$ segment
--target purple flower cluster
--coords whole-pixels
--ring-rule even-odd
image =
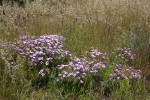
[[[123,48],[119,48],[114,52],[117,54],[116,57],[126,62],[128,62],[133,59],[135,58],[135,54],[133,54],[130,48],[125,47]]]
[[[39,71],[39,75],[44,76],[50,73],[50,71],[47,67],[46,69],[42,69]]]
[[[72,80],[76,79],[77,80],[81,83],[83,83],[85,78],[89,75],[90,75],[90,74],[94,76],[95,75],[98,73],[100,68],[105,68],[107,63],[106,62],[107,59],[106,54],[102,53],[97,50],[91,50],[91,51],[86,53],[90,54],[90,57],[94,58],[92,59],[88,59],[88,57],[81,58],[73,57],[72,57],[70,62],[68,63],[70,64],[64,65],[65,64],[59,65],[59,70],[60,68],[61,72],[59,75],[58,80],[67,79]],[[103,61],[99,60],[100,59],[95,59],[96,57],[101,58],[103,58]]]
[[[27,39],[22,40],[22,39],[19,40],[13,43],[12,46],[14,50],[17,54],[20,54],[27,58],[28,62],[32,65],[36,66],[38,64],[49,65],[49,63],[56,59],[60,59],[65,57],[66,56],[70,55],[69,51],[62,49],[63,45],[64,38],[62,36],[54,35],[44,35],[46,36],[34,37]]]
[[[116,79],[126,79],[130,78],[131,79],[136,78],[140,79],[141,77],[141,71],[140,70],[136,70],[130,67],[127,69],[121,67],[123,66],[116,66],[116,68],[113,73],[110,74],[110,78],[111,80]]]
[[[95,49],[86,52],[86,56],[81,58],[76,57],[71,55],[69,51],[64,49],[63,50],[64,40],[65,40],[62,36],[54,35],[43,35],[45,36],[33,37],[29,38],[25,36],[14,42],[12,45],[13,50],[18,54],[19,54],[26,58],[29,64],[33,66],[41,66],[38,70],[40,76],[44,76],[50,74],[51,69],[50,69],[49,65],[59,62],[60,60],[63,61],[63,59],[67,57],[70,61],[68,62],[64,62],[58,63],[61,65],[55,64],[56,67],[58,65],[57,73],[55,77],[58,76],[57,78],[58,82],[60,80],[64,80],[64,79],[72,81],[76,80],[80,83],[83,84],[85,80],[88,76],[90,76],[94,77],[102,73],[100,73],[101,68],[106,68],[109,59],[106,53],[103,53]],[[141,78],[140,71],[141,70],[136,70],[130,67],[127,69],[123,68],[123,64],[127,64],[120,62],[114,63],[114,57],[112,61],[115,65],[115,68],[113,73],[110,74],[111,81],[113,79],[120,79],[137,78]],[[124,48],[118,48],[115,52],[117,58],[117,62],[119,60],[128,62],[136,56],[132,53],[130,48]]]
[[[130,67],[128,68],[130,69],[125,69],[129,72],[130,76],[128,77],[133,78],[139,78],[140,80],[141,76],[141,70],[136,70]]]
[[[106,53],[103,53],[97,50],[98,49],[94,49],[88,52],[87,50],[87,55],[88,53],[90,57],[97,59],[102,59],[100,60],[104,59],[104,60],[108,59]]]
[[[140,70],[136,70],[132,68],[131,67],[127,68],[124,67],[124,63],[122,63],[122,61],[124,61],[127,63],[135,58],[135,54],[133,54],[130,48],[129,48],[123,47],[125,48],[119,48],[115,51],[116,52],[112,54],[116,54],[117,61],[121,60],[121,62],[119,62],[115,63],[113,61],[113,65],[115,66],[114,72],[110,74],[110,78],[111,80],[114,79],[121,79],[136,78],[141,78],[141,72]],[[126,64],[125,66],[127,66]]]

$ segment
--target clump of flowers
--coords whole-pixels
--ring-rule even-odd
[[[130,67],[126,69],[123,68],[119,66],[117,67],[116,68],[113,73],[110,74],[110,78],[111,80],[116,79],[132,79],[136,78],[140,79],[141,77],[141,71],[140,70],[136,70]]]
[[[44,76],[49,74],[50,72],[49,68],[43,69],[45,68],[41,69],[39,72],[39,75]]]
[[[127,69],[126,70],[129,74],[129,78],[136,78],[140,79],[141,77],[141,70],[136,70],[130,67]]]
[[[11,44],[11,46],[16,55],[21,55],[21,57],[25,58],[25,71],[33,71],[33,73],[31,72],[32,75],[29,75],[33,82],[33,86],[37,86],[43,82],[43,86],[47,84],[50,77],[52,79],[58,75],[57,71],[57,67],[56,66],[63,63],[67,62],[71,55],[69,51],[65,49],[64,48],[64,40],[65,40],[62,36],[56,35],[44,35],[42,36],[36,37],[34,36],[30,38],[26,36],[24,36],[20,38],[16,41]],[[43,81],[46,80],[48,81]],[[35,77],[32,77],[33,76]]]
[[[70,54],[68,50],[66,50],[62,49],[63,45],[64,39],[62,36],[54,35],[43,35],[45,36],[36,37],[32,37],[28,39],[24,39],[24,40],[21,39],[13,43],[12,46],[14,50],[17,54],[23,55],[23,56],[28,59],[27,60],[29,64],[35,66],[40,64],[48,66],[47,65],[55,60],[64,58],[65,56],[69,56],[69,54]]]
[[[106,53],[103,53],[97,50],[98,49],[94,49],[88,52],[87,50],[87,54],[94,59],[104,60],[108,59]]]
[[[70,62],[68,62],[70,63],[65,65],[63,64],[58,66],[61,72],[59,75],[58,80],[60,80],[67,79],[73,81],[71,80],[76,80],[81,83],[83,83],[86,77],[90,75],[94,76],[98,74],[100,73],[98,73],[101,68],[105,68],[107,63],[107,57],[105,53],[102,53],[95,49],[96,50],[90,50],[92,51],[88,52],[87,53],[88,56],[83,58],[72,57]]]
[[[140,80],[141,76],[141,72],[140,70],[136,70],[130,67],[128,68],[124,66],[129,66],[125,64],[129,64],[129,62],[135,58],[135,54],[133,54],[130,48],[125,47],[123,48],[118,48],[115,52],[115,54],[113,51],[113,55],[114,54],[116,55],[117,61],[118,62],[113,61],[113,64],[115,68],[113,73],[110,74],[110,78],[111,80],[114,79],[128,79],[139,78]],[[127,63],[124,63],[125,62]]]
[[[74,82],[74,81],[78,83],[82,86],[82,84],[86,81],[90,79],[91,80],[93,79],[96,84],[96,80],[102,78],[100,77],[104,78],[103,75],[106,75],[106,76],[110,74],[110,78],[111,80],[120,79],[126,79],[141,78],[141,72],[140,70],[136,70],[130,67],[128,68],[123,67],[130,63],[130,60],[133,60],[136,56],[132,53],[130,48],[126,48],[126,47],[122,48],[118,48],[113,55],[114,55],[111,60],[111,57],[108,58],[107,54],[99,51],[100,50],[94,49],[86,52],[86,56],[81,58],[71,55],[69,51],[65,49],[64,48],[64,40],[65,40],[62,36],[56,35],[43,35],[45,36],[33,37],[29,38],[25,36],[21,38],[13,43],[11,45],[15,53],[23,56],[26,60],[28,65],[33,67],[33,69],[35,68],[37,72],[36,77],[38,73],[38,77],[36,82],[35,80],[36,85],[43,82],[39,80],[42,80],[45,82],[44,85],[48,83],[49,77],[52,79],[56,79],[59,81],[65,82],[62,80],[66,80],[70,82]],[[106,67],[109,65],[107,64],[111,64],[113,63],[114,68]],[[105,68],[109,68],[108,69],[108,73],[105,73],[107,69],[101,70]],[[108,80],[109,77],[105,78]]]
[[[115,55],[117,59],[117,60],[128,63],[135,58],[135,55],[130,48],[125,47],[123,48],[118,48],[115,52],[115,54],[113,51],[113,55],[114,53]]]

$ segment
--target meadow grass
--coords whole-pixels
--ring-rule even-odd
[[[1,41],[0,52],[0,99],[5,100],[44,100],[57,100],[61,99],[68,100],[80,99],[87,100],[102,100],[100,99],[125,100],[127,99],[132,100],[149,100],[150,94],[149,82],[150,80],[150,18],[150,0],[85,0],[36,0],[32,2],[27,1],[24,7],[20,7],[16,4],[12,5],[8,3],[4,3],[0,8],[0,43]],[[110,53],[119,47],[128,47],[132,49],[136,54],[136,58],[132,64],[135,69],[141,69],[142,73],[142,80],[133,80],[130,82],[127,80],[123,80],[118,83],[120,84],[119,88],[112,83],[109,84],[108,78],[105,76],[106,81],[101,85],[99,87],[96,91],[89,88],[83,93],[66,92],[64,88],[66,85],[58,87],[55,81],[49,82],[47,88],[36,88],[32,86],[31,80],[27,80],[26,77],[29,73],[24,70],[22,66],[24,66],[24,61],[22,61],[21,57],[17,59],[15,66],[10,63],[12,59],[12,51],[9,45],[2,46],[3,43],[7,42],[12,42],[16,40],[23,35],[34,36],[49,35],[54,34],[61,35],[66,38],[65,43],[65,47],[74,55],[81,57],[85,56],[85,52],[92,49],[90,48],[95,48],[103,52]],[[75,91],[74,87],[71,87],[72,91]],[[109,73],[108,69],[104,75]]]

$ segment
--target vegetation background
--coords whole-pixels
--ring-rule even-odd
[[[85,0],[43,0],[25,1],[21,0],[17,1],[10,1],[0,0],[0,39],[1,43],[0,50],[0,99],[5,100],[23,100],[27,99],[36,100],[50,100],[59,99],[77,100],[75,99],[91,100],[93,99],[100,100],[103,98],[113,100],[127,100],[125,99],[134,100],[150,100],[150,90],[149,86],[150,78],[150,0]],[[133,66],[136,69],[142,69],[142,81],[136,81],[134,85],[130,84],[127,89],[124,81],[124,87],[123,87],[113,92],[109,97],[105,97],[103,91],[103,87],[99,87],[99,91],[95,92],[93,91],[89,91],[85,94],[78,95],[70,94],[63,96],[60,89],[55,85],[57,84],[49,83],[49,89],[42,88],[36,89],[31,86],[31,82],[24,79],[24,72],[19,69],[22,64],[18,62],[14,67],[10,62],[12,50],[11,52],[9,45],[1,46],[5,42],[11,42],[16,40],[21,36],[25,35],[34,36],[46,35],[48,34],[56,34],[64,36],[66,39],[65,43],[66,43],[65,47],[72,52],[76,56],[84,55],[85,52],[93,47],[99,49],[104,52],[109,53],[113,51],[119,47],[129,47],[134,51],[137,56]]]

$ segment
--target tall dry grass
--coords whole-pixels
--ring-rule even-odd
[[[107,51],[113,49],[119,45],[122,45],[120,41],[123,33],[131,38],[134,34],[136,41],[140,41],[139,44],[140,46],[145,41],[148,46],[149,32],[150,11],[149,9],[150,5],[149,0],[141,0],[143,1],[137,0],[53,0],[47,1],[37,0],[31,3],[27,2],[24,8],[16,6],[17,4],[13,6],[6,4],[0,7],[0,13],[1,24],[0,22],[1,30],[1,37],[7,37],[10,35],[14,37],[18,35],[27,34],[31,35],[52,34],[62,34],[69,38],[69,43],[79,44],[73,42],[79,42],[82,46],[82,41],[87,44],[88,48],[92,46],[96,46],[97,48],[101,48]],[[142,41],[136,39],[138,37],[138,33],[143,34]],[[75,49],[69,45],[70,49]],[[136,42],[134,45],[138,45]]]

